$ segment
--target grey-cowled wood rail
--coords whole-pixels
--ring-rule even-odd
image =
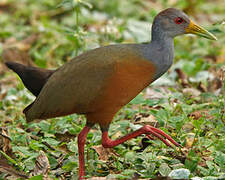
[[[157,137],[170,147],[169,141],[174,145],[179,146],[179,144],[161,130],[148,125],[146,125],[139,129],[125,136],[115,140],[111,140],[108,135],[108,130],[111,122],[116,113],[125,105],[138,95],[143,89],[162,75],[169,69],[173,62],[174,51],[173,38],[176,36],[188,33],[196,34],[216,41],[216,37],[190,20],[186,14],[179,10],[173,8],[169,8],[161,12],[155,17],[152,27],[152,39],[150,43],[136,44],[121,44],[102,47],[88,51],[76,57],[56,70],[46,70],[38,68],[26,66],[12,62],[6,62],[6,65],[20,76],[25,86],[37,97],[34,102],[24,109],[24,111],[27,121],[30,122],[35,119],[45,119],[68,115],[73,113],[84,114],[87,120],[86,125],[78,136],[79,162],[79,179],[84,179],[85,173],[85,167],[84,148],[87,134],[93,125],[99,123],[102,133],[102,145],[106,148],[111,148],[139,135],[145,134],[150,138],[150,134]]]

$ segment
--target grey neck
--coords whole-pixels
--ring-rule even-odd
[[[153,22],[152,29],[152,36],[151,36],[152,38],[151,43],[155,44],[156,43],[164,49],[165,48],[167,48],[173,50],[174,43],[173,42],[173,37],[168,36],[166,33],[166,32],[163,31],[158,24],[154,23]]]
[[[155,78],[153,79],[157,79],[158,78],[167,71],[172,64],[173,63],[174,51],[174,46],[173,37],[168,36],[168,34],[161,29],[160,26],[155,23],[153,23],[152,30],[152,38],[151,43],[149,43],[150,48],[151,46],[149,53],[147,53],[150,58],[149,58],[155,65],[157,70],[156,71]]]

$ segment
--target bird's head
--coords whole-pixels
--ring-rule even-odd
[[[173,8],[169,8],[165,10],[164,10],[158,14],[155,18],[153,24],[153,28],[155,25],[156,31],[160,29],[169,37],[174,37],[179,35],[186,34],[191,33],[189,34],[194,34],[213,40],[217,40],[217,38],[212,34],[203,28],[196,24],[191,20],[189,18],[185,13],[177,9]]]

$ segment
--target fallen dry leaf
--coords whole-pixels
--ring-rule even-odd
[[[11,152],[11,142],[10,144],[11,140],[10,137],[8,135],[7,129],[2,127],[1,129],[0,127],[0,148],[4,151],[2,152],[8,153],[6,152]]]
[[[112,148],[105,148],[101,145],[96,145],[98,146],[92,146],[92,148],[96,151],[99,156],[99,160],[105,161],[106,162],[110,157],[114,155],[119,156]]]
[[[203,155],[201,159],[198,163],[198,165],[202,167],[207,167],[206,161],[212,161],[215,159],[211,157],[204,157]]]
[[[2,171],[3,172],[6,173],[11,176],[9,177],[12,179],[23,178],[27,179],[28,177],[24,172],[20,172],[16,170],[10,165],[8,164],[7,160],[3,159],[0,159],[0,175]]]
[[[158,122],[155,117],[156,116],[154,116],[151,114],[147,114],[143,115],[143,113],[138,113],[140,114],[135,115],[135,121],[134,125],[135,124],[150,125],[156,127],[160,126],[159,125]]]
[[[91,177],[93,178],[89,178],[88,180],[107,180],[107,177]],[[117,180],[115,179],[110,179],[113,180]]]
[[[217,77],[216,77],[211,81],[209,81],[208,90],[210,92],[215,92],[219,89],[222,88],[223,82],[222,80]]]
[[[28,51],[33,43],[36,42],[37,38],[38,40],[38,36],[37,34],[33,34],[24,39],[20,41],[17,41],[17,39],[13,37],[10,38],[6,40],[6,41],[3,45],[3,49],[17,48],[18,50],[23,51]]]
[[[146,93],[144,94],[144,98],[147,99],[159,99],[164,98],[168,96],[168,94],[172,94],[171,93],[168,89],[168,87],[156,86],[153,88],[146,88]],[[158,90],[155,90],[156,89]]]
[[[186,141],[185,146],[187,148],[191,148],[193,144],[195,141],[195,134],[193,133],[188,133],[186,139],[185,137]]]
[[[77,135],[70,134],[67,130],[65,133],[56,133],[55,135],[57,139],[58,140],[62,142],[68,142],[66,143],[70,142],[70,140],[75,138]]]
[[[48,174],[50,167],[50,165],[47,157],[43,151],[40,151],[40,155],[36,158],[35,166],[32,174],[30,175],[34,176],[39,175],[43,175],[43,179],[45,180],[49,180],[50,178],[49,179]]]
[[[15,47],[10,47],[12,48],[7,48],[3,50],[2,54],[2,58],[4,62],[8,61],[12,61],[20,63],[26,65],[31,65],[33,64],[28,53],[24,51],[22,51]]]
[[[185,161],[187,157],[189,152],[187,148],[185,147],[179,148],[181,147],[176,147],[176,151],[180,153],[175,153],[172,151],[167,152],[171,155],[169,156],[173,157],[175,159],[181,160],[180,161],[182,164],[186,162]]]
[[[223,65],[223,66],[218,69],[219,68],[213,67],[208,70],[208,71],[213,74],[213,76],[214,78],[209,80],[208,82],[207,91],[215,93],[216,95],[220,93],[223,88],[222,88],[225,81],[224,82],[225,78],[225,65]]]
[[[0,100],[1,102],[3,98],[4,99],[6,97],[7,93],[6,91],[2,93],[0,92]],[[0,91],[1,91],[1,87],[0,86]],[[0,85],[1,85],[1,84],[0,83]]]
[[[193,112],[188,116],[191,117],[196,120],[197,120],[202,117],[202,112],[200,111],[197,111]]]
[[[211,119],[214,117],[210,115],[209,116],[208,110],[198,110],[196,111],[195,111],[188,115],[188,116],[193,118],[193,119],[197,120],[202,117],[206,117],[207,119]]]
[[[184,94],[192,97],[196,97],[200,95],[202,93],[200,91],[194,88],[184,88],[182,91]]]
[[[10,38],[6,40],[6,41],[3,45],[3,49],[2,56],[3,62],[10,61],[12,61],[20,63],[26,65],[30,65],[35,66],[35,65],[32,61],[28,53],[28,51],[33,43],[37,40],[38,36],[37,34],[31,34],[33,35],[29,36],[23,40],[22,41],[18,41],[13,37]],[[1,74],[8,70],[6,67],[6,66],[1,65],[0,68],[0,74]]]
[[[176,68],[175,70],[178,75],[178,77],[181,82],[182,87],[188,87],[189,86],[188,79],[187,75],[179,68]]]
[[[192,131],[194,128],[193,124],[190,122],[186,123],[182,126],[182,129],[186,132],[192,132]]]
[[[202,92],[207,92],[207,88],[201,81],[198,85],[197,89],[201,91]]]

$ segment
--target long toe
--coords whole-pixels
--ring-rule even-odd
[[[168,139],[172,144],[174,144],[176,146],[182,146],[174,140],[173,139],[172,137],[171,137],[161,130],[153,127],[149,125],[145,125],[147,126],[144,126],[144,128],[146,131],[146,133],[151,134],[157,137],[162,141],[168,146],[171,147],[171,145],[167,142],[169,141],[165,140]],[[151,139],[152,137],[148,135],[146,136],[148,137]],[[163,137],[167,138],[165,139]]]
[[[156,133],[157,134],[153,134],[157,137],[167,145],[167,146],[171,147],[171,146],[167,141],[167,140],[163,138],[159,135]],[[150,139],[152,139],[152,138],[149,134],[145,135]]]

